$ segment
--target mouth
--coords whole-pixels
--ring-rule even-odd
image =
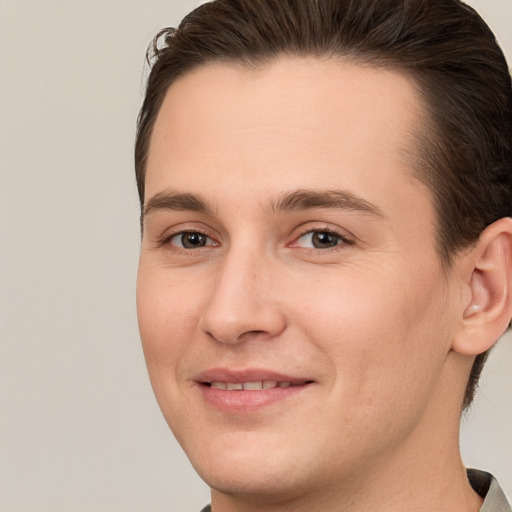
[[[195,380],[206,405],[224,413],[237,414],[248,414],[267,410],[272,411],[272,405],[278,403],[285,403],[293,401],[312,387],[315,381],[305,378],[288,376],[264,370],[257,370],[237,371],[222,369],[211,369],[197,376]]]
[[[265,380],[260,381],[238,382],[225,382],[221,381],[203,382],[202,384],[211,388],[215,389],[231,391],[254,391],[269,390],[277,388],[285,388],[303,386],[313,382],[311,381],[287,381]]]

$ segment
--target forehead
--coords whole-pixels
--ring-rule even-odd
[[[412,80],[395,71],[348,62],[311,58],[283,58],[255,69],[227,63],[213,63],[193,71],[176,81],[168,90],[154,127],[148,156],[146,198],[160,192],[171,174],[175,189],[198,177],[206,188],[208,178],[214,174],[225,180],[254,180],[262,184],[301,169],[301,187],[358,188],[370,194],[378,192],[384,169],[395,173],[394,180],[414,181],[409,157],[415,145],[413,134],[422,111],[419,97]]]

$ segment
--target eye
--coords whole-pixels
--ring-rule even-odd
[[[199,232],[182,232],[174,235],[169,239],[169,243],[174,246],[179,248],[186,249],[197,249],[209,246],[215,245],[214,241],[209,237],[203,233]]]
[[[294,245],[305,248],[326,249],[332,248],[342,244],[347,244],[348,242],[342,235],[328,230],[314,230],[306,233],[299,237]]]

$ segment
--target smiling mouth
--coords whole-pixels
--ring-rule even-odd
[[[303,386],[312,382],[310,381],[299,381],[295,382],[287,381],[275,381],[268,380],[264,381],[240,382],[235,383],[218,381],[210,382],[205,382],[202,384],[214,389],[233,391],[258,391],[279,388],[283,388]]]
[[[249,418],[255,413],[262,412],[269,406],[269,414],[278,410],[272,408],[272,404],[287,402],[295,399],[305,393],[315,382],[310,380],[265,372],[256,370],[243,372],[220,371],[210,371],[208,375],[202,375],[196,382],[206,403],[223,413],[238,415],[243,415]]]

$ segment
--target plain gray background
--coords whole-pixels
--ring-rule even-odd
[[[134,294],[138,249],[138,210],[132,160],[135,120],[142,96],[144,50],[158,28],[176,24],[184,14],[201,2],[194,0],[83,0],[0,0],[0,241],[1,286],[0,307],[0,508],[1,512],[107,512],[196,511],[209,501],[208,490],[195,474],[165,425],[150,389],[137,331]],[[489,362],[477,401],[463,427],[462,446],[466,464],[494,471],[512,498],[512,337],[504,338]],[[474,0],[474,4],[487,19],[512,61],[512,0]]]

